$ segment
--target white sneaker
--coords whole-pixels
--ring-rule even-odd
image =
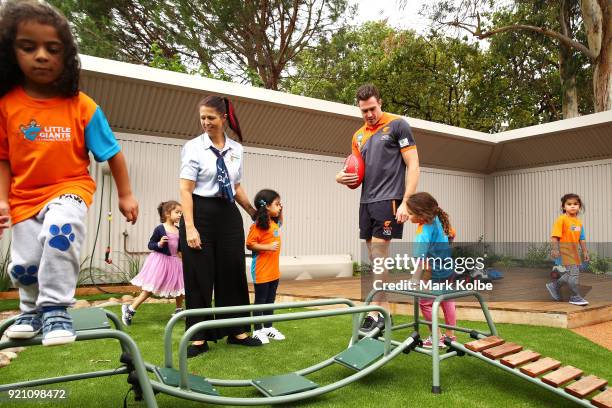
[[[284,340],[285,336],[279,331],[275,328],[273,327],[269,327],[271,328],[264,328],[265,333],[270,339],[277,340]]]
[[[257,330],[252,333],[252,337],[257,339],[261,341],[262,344],[268,344],[269,342],[269,340],[265,332],[263,331],[266,329],[259,329],[261,330]]]

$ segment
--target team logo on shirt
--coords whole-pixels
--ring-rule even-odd
[[[32,141],[37,140],[41,141],[60,142],[70,142],[71,138],[71,127],[53,126],[42,126],[33,118],[28,125],[20,125],[19,128],[25,139]]]
[[[401,148],[402,147],[408,146],[409,142],[407,139],[403,139],[399,140],[399,144]]]
[[[382,234],[386,236],[391,236],[392,232],[392,222],[390,221],[384,221]]]
[[[362,142],[363,137],[364,137],[363,133],[359,133],[356,137],[357,143],[359,147],[360,148],[361,148]]]
[[[382,131],[383,134],[387,134],[390,133],[390,128],[391,127],[387,126],[383,128]]]
[[[581,227],[577,225],[572,225],[570,228],[571,231],[575,232],[579,232],[581,231]]]
[[[41,130],[41,126],[37,123],[35,119],[32,119],[28,125],[20,125],[19,128],[23,134],[24,137],[28,140],[32,141],[36,139],[36,138],[39,134]]]

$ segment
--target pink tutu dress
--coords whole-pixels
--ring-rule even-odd
[[[176,297],[184,294],[184,282],[182,268],[182,261],[177,255],[179,237],[177,233],[165,233],[168,238],[167,244],[171,254],[170,256],[154,251],[149,254],[146,259],[141,270],[131,281],[132,284],[140,287],[144,290],[149,291],[158,296],[165,297]]]

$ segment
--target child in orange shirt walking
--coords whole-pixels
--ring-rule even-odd
[[[42,330],[42,345],[47,346],[73,342],[77,337],[67,308],[73,305],[80,260],[80,252],[85,239],[85,217],[97,186],[87,170],[90,164],[89,151],[98,162],[108,161],[117,188],[120,210],[128,221],[135,222],[138,214],[138,204],[131,190],[125,159],[103,113],[93,100],[79,90],[80,65],[76,45],[66,18],[47,3],[30,0],[9,0],[0,7],[0,55],[0,70],[3,76],[0,85],[0,234],[12,224],[11,261],[9,271],[13,285],[19,289],[21,313],[5,333],[10,339],[25,339],[34,337]]]
[[[251,268],[255,291],[255,304],[267,304],[274,303],[280,275],[279,260],[281,242],[279,228],[282,224],[282,207],[279,194],[272,190],[264,189],[257,193],[254,200],[257,212],[255,222],[250,228],[246,243],[247,248],[253,252]],[[263,325],[259,324],[254,325],[253,337],[257,338],[264,344],[269,343],[269,339],[282,340],[286,337],[269,323]],[[273,311],[253,312],[254,316],[267,314],[272,315]]]
[[[581,260],[578,247],[580,246],[585,263],[589,261],[589,256],[586,247],[586,241],[583,224],[577,215],[583,207],[582,199],[576,194],[571,193],[564,195],[561,199],[561,207],[563,214],[558,217],[554,224],[551,235],[552,255],[556,265],[556,269],[562,272],[561,276],[546,284],[546,286],[552,298],[557,301],[561,300],[559,289],[562,284],[567,284],[571,292],[569,303],[574,305],[583,306],[588,305],[588,301],[581,296],[579,292],[579,275]]]

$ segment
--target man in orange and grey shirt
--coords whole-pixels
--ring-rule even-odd
[[[369,83],[360,87],[357,92],[357,102],[365,123],[353,136],[352,147],[353,154],[360,154],[365,164],[365,173],[362,184],[359,221],[360,237],[366,241],[370,260],[388,256],[390,239],[402,239],[403,223],[408,219],[407,198],[416,191],[419,175],[419,161],[415,143],[410,126],[404,118],[381,111],[382,102],[378,89]],[[365,320],[361,330],[368,331],[385,325],[379,313],[370,313]],[[352,185],[357,182],[357,175],[347,173],[343,170],[336,175],[336,181],[341,184]],[[388,304],[380,305],[388,308]]]

